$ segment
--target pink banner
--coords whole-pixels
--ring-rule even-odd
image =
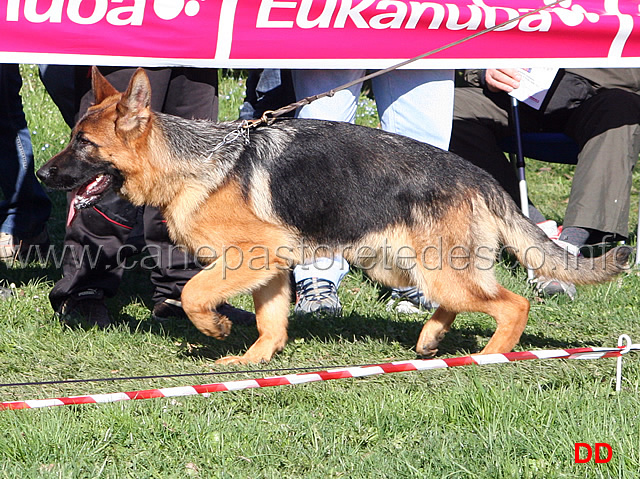
[[[551,3],[553,0],[450,0],[446,2],[425,2],[405,0],[0,0],[0,62],[160,66],[179,65],[249,68],[275,67],[286,68],[382,68],[461,39]],[[462,68],[496,66],[640,66],[640,15],[638,2],[607,0],[566,0],[560,3],[489,33],[441,52],[412,66],[422,68]]]

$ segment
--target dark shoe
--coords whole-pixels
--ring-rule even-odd
[[[62,321],[69,322],[78,321],[85,322],[91,325],[96,325],[102,329],[106,328],[113,323],[104,302],[104,293],[100,290],[94,289],[90,289],[82,292],[72,294],[62,305],[57,311]]]
[[[256,324],[256,317],[254,313],[235,307],[227,303],[223,303],[223,304],[217,307],[216,310],[219,314],[226,316],[234,325],[239,325],[248,326]]]
[[[340,315],[342,312],[342,306],[339,300],[336,287],[334,283],[328,280],[321,278],[309,278],[296,283],[296,304],[293,312],[298,315],[313,314],[319,314]]]
[[[180,301],[171,299],[166,299],[163,301],[155,304],[152,311],[152,319],[156,321],[162,322],[167,320],[171,318],[187,318],[186,314],[182,308]]]
[[[152,318],[157,321],[162,322],[172,318],[188,318],[182,307],[180,301],[171,299],[165,299],[164,301],[155,304],[152,313]],[[215,310],[220,314],[226,316],[233,324],[240,325],[256,325],[255,314],[230,305],[228,303],[224,303]]]
[[[45,258],[50,245],[50,240],[47,228],[46,227],[37,235],[29,237],[20,237],[7,233],[0,233],[0,261],[10,263],[19,259],[22,261],[34,261],[41,258]]]

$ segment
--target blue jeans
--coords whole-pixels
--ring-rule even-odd
[[[448,150],[451,133],[453,114],[454,86],[454,70],[408,70],[404,69],[390,72],[372,79],[372,85],[382,129],[409,137]],[[342,121],[354,123],[356,115],[357,104],[362,86],[361,82],[348,89],[336,92],[334,96],[322,98],[300,108],[295,115],[299,118],[305,118]],[[364,76],[366,70],[292,70],[292,77],[297,99],[323,93]],[[337,287],[349,269],[349,264],[341,257],[337,255],[329,265],[311,264],[299,265],[294,268],[295,281],[298,282],[309,277],[318,277],[332,281]]]
[[[382,129],[409,137],[444,149],[448,148],[451,133],[453,113],[454,85],[454,70],[394,70],[371,80]],[[333,97],[324,97],[300,108],[297,113],[296,117],[351,122],[355,121],[357,104],[362,84],[357,84],[348,89],[337,92]],[[323,93],[348,82],[355,80],[365,75],[366,70],[292,70],[292,77],[297,100],[313,95]]]
[[[4,201],[0,202],[0,232],[7,233],[24,238],[37,235],[42,231],[51,213],[51,202],[36,178],[34,172],[34,161],[30,135],[24,115],[20,93],[22,82],[18,64],[0,64],[0,187],[4,195]]]

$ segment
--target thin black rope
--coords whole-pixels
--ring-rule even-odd
[[[340,366],[336,365],[330,366],[319,366],[297,367],[249,370],[229,371],[215,371],[195,373],[184,373],[178,374],[156,375],[137,376],[104,378],[76,379],[25,382],[0,384],[0,387],[7,387],[36,386],[62,384],[69,384],[95,382],[108,382],[156,379],[178,378],[204,376],[236,375],[243,374],[263,374],[290,371],[305,371],[316,370],[341,369],[355,367],[363,367],[372,366],[369,364],[361,364],[363,365]]]

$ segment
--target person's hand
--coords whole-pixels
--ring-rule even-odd
[[[521,76],[516,69],[487,69],[485,75],[486,84],[489,90],[493,92],[510,92],[519,87]]]

